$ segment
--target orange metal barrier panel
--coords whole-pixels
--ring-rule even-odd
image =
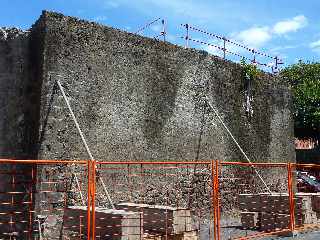
[[[207,239],[254,239],[272,235],[289,235],[297,231],[308,232],[320,227],[320,165],[280,163],[257,163],[253,164],[236,162],[204,161],[199,162],[177,161],[134,161],[126,162],[92,161],[19,160],[1,159],[0,164],[0,238],[16,239],[102,239],[155,240],[186,239],[190,240]],[[254,168],[258,171],[267,184],[267,190],[261,182]],[[113,205],[108,201],[108,197],[112,199]]]

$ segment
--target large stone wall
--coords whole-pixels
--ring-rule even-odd
[[[291,111],[291,96],[287,86],[281,79],[265,73],[249,84],[245,78],[241,66],[197,50],[188,49],[121,31],[111,28],[50,12],[44,12],[28,33],[13,29],[0,31],[0,158],[35,159],[87,159],[88,157],[61,95],[56,84],[56,79],[61,81],[95,158],[99,160],[181,160],[216,159],[231,161],[245,160],[216,118],[204,98],[208,97],[247,154],[253,161],[286,162],[295,160],[293,144],[293,123]],[[22,166],[2,165],[1,170],[22,171],[26,173],[24,181],[30,180],[31,166]],[[11,180],[5,175],[0,176],[2,191],[9,191]],[[250,91],[252,116],[246,112],[246,104],[249,85]],[[8,196],[0,195],[0,201],[6,201]],[[17,225],[17,232],[22,231],[24,226]],[[38,168],[39,178],[46,178],[41,175],[42,169]],[[29,185],[30,191],[34,189],[34,185]],[[7,210],[1,207],[1,212]],[[1,232],[5,231],[2,225]]]
[[[1,135],[0,146],[0,157],[21,158],[66,159],[84,159],[88,157],[74,126],[60,92],[56,90],[55,81],[59,79],[65,88],[73,108],[96,159],[112,160],[201,159],[243,160],[243,157],[205,102],[203,97],[208,96],[242,147],[254,161],[294,161],[293,130],[291,111],[291,96],[285,83],[280,79],[264,73],[250,85],[252,101],[252,117],[246,114],[246,93],[249,88],[240,65],[226,61],[202,51],[187,49],[167,43],[157,41],[96,24],[49,12],[44,12],[28,33],[13,32],[0,42],[0,72],[1,108],[0,131]]]
[[[43,26],[44,37],[43,66],[43,80],[40,129],[44,132],[38,158],[59,159],[86,159],[87,155],[59,92],[53,92],[55,81],[59,79],[65,88],[72,106],[88,141],[90,147],[96,159],[110,160],[201,159],[242,160],[243,157],[203,99],[207,95],[243,148],[254,161],[294,161],[293,136],[293,127],[291,113],[291,96],[285,83],[280,79],[264,73],[251,84],[252,106],[253,114],[249,118],[245,110],[247,84],[240,65],[220,59],[205,52],[192,49],[186,49],[167,43],[157,41],[103,26],[54,13],[45,12],[39,21]]]

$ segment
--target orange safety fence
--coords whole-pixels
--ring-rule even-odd
[[[107,162],[97,162],[97,170],[105,183],[117,210],[114,213],[113,221],[107,222],[102,220],[109,214],[103,214],[103,207],[108,206],[105,200],[105,196],[96,194],[96,211],[101,217],[96,217],[95,231],[97,239],[114,239],[111,237],[120,236],[124,239],[183,239],[188,237],[188,239],[195,239],[198,235],[202,235],[204,239],[213,239],[214,230],[212,192],[213,194],[212,181],[212,166],[211,162]],[[122,218],[127,218],[127,225],[120,227]],[[97,186],[97,193],[103,193],[102,189]]]
[[[217,240],[232,239],[252,239],[266,237],[271,235],[278,236],[289,235],[299,231],[307,232],[320,227],[320,165],[315,165],[284,163],[256,163],[252,164],[236,162],[204,161],[193,162],[187,161],[139,161],[117,162],[111,161],[11,160],[1,159],[0,164],[0,239],[90,239],[167,240],[176,239],[187,240],[213,239]],[[256,170],[268,186],[266,189],[257,175]],[[113,210],[106,194],[110,196],[115,207]]]
[[[73,217],[66,215],[69,205],[82,204],[78,193],[80,190],[86,192],[88,187],[87,179],[88,171],[87,161],[62,161],[40,160],[10,160],[2,159],[0,162],[0,239],[58,239],[62,236],[79,237],[76,239],[85,239],[85,227],[82,222],[88,217],[86,213],[78,219],[70,219]],[[75,181],[75,172],[77,172],[77,181]],[[85,206],[88,198],[84,198]]]

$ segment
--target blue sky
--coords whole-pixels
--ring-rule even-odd
[[[159,17],[164,18],[167,24],[167,40],[177,44],[184,45],[185,41],[180,37],[185,35],[185,29],[179,25],[186,23],[212,33],[222,35],[248,46],[262,51],[274,56],[280,56],[284,61],[286,65],[295,63],[300,59],[307,61],[320,61],[320,17],[318,13],[320,8],[320,0],[303,1],[299,0],[222,0],[218,1],[214,0],[0,0],[0,26],[14,26],[24,29],[28,29],[40,15],[43,9],[52,10],[87,20],[94,21],[128,31],[134,32],[146,23]],[[189,32],[193,39],[221,46],[221,41],[196,32]],[[156,36],[161,30],[160,20],[141,34],[151,37]],[[191,47],[202,49],[217,55],[221,55],[221,51],[213,47],[190,42]],[[226,45],[230,51],[252,58],[250,53],[233,45]],[[272,64],[268,58],[257,58],[262,62]],[[227,55],[228,58],[236,61],[240,58]]]

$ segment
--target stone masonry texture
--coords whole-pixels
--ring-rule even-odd
[[[38,21],[26,32],[15,29],[0,28],[0,158],[23,159],[89,159],[56,83],[58,79],[63,86],[95,159],[100,160],[191,160],[216,159],[228,161],[244,161],[243,157],[213,113],[205,99],[209,99],[247,154],[255,162],[295,162],[295,156],[293,140],[292,98],[288,86],[282,79],[267,73],[262,73],[250,83],[252,115],[246,114],[246,94],[248,90],[248,83],[240,65],[194,49],[187,49],[168,43],[159,41],[56,13],[44,11]],[[31,178],[30,174],[32,166],[1,165],[1,170],[25,172],[25,181]],[[6,175],[0,175],[0,182],[3,188],[10,183]],[[6,195],[0,195],[0,201],[5,201]],[[38,168],[40,179],[42,170]],[[1,212],[7,210],[1,207]]]
[[[292,141],[293,131],[291,101],[291,95],[286,84],[283,80],[265,73],[251,83],[253,116],[249,118],[244,110],[246,85],[241,66],[197,50],[184,48],[92,23],[50,12],[44,12],[28,33],[24,33],[12,30],[6,38],[2,37],[0,44],[0,64],[1,115],[1,157],[19,158],[66,159],[84,159],[88,158],[60,93],[56,87],[55,82],[58,78],[63,85],[95,158],[104,160],[209,159],[232,160],[243,160],[243,157],[221,126],[204,99],[208,97],[240,144],[253,161],[286,162],[295,160]]]
[[[58,78],[63,85],[95,158],[101,160],[141,160],[178,159],[195,160],[199,159],[244,160],[242,155],[228,136],[206,103],[204,96],[208,97],[243,148],[254,161],[286,162],[295,160],[292,141],[293,131],[291,112],[291,95],[283,80],[264,74],[253,83],[253,115],[250,120],[245,113],[245,82],[242,69],[238,64],[227,62],[204,52],[180,47],[167,43],[160,42],[107,27],[54,13],[44,12],[39,21],[34,27],[42,37],[42,60],[39,71],[42,84],[40,106],[40,120],[39,133],[41,137],[39,145],[38,158],[47,159],[88,159],[87,155],[63,100],[60,92],[55,89],[55,82]]]

